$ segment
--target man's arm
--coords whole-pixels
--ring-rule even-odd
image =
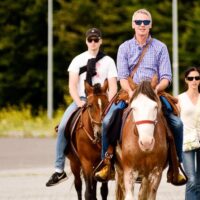
[[[82,107],[85,103],[85,102],[81,100],[78,93],[78,89],[76,88],[78,88],[79,76],[78,74],[73,72],[69,72],[69,92],[73,100],[74,100],[78,107]]]
[[[155,89],[156,93],[163,91],[167,88],[169,84],[169,80],[164,78],[165,79],[162,79],[158,85],[157,85]]]
[[[117,92],[117,79],[114,77],[110,78],[108,80],[109,89],[108,92],[108,97],[109,101],[112,99]]]
[[[129,94],[129,98],[131,98],[133,94],[133,92],[131,88],[127,79],[120,79],[120,84],[123,90],[124,90]]]

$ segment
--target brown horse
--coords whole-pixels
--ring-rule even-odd
[[[102,114],[108,103],[107,91],[108,85],[107,79],[103,86],[96,84],[92,87],[85,81],[85,88],[87,97],[87,101],[85,106],[82,110],[81,115],[77,122],[74,135],[72,135],[71,142],[71,149],[67,156],[70,161],[70,166],[75,178],[74,182],[76,191],[77,191],[78,199],[81,200],[82,198],[82,190],[81,171],[84,177],[86,187],[85,194],[85,200],[96,200],[96,187],[97,183],[94,177],[94,171],[97,166],[101,160],[101,134]],[[102,199],[105,200],[107,199],[108,192],[108,188],[107,183],[102,183],[101,190]]]
[[[130,109],[127,117],[122,128],[122,132],[121,155],[118,154],[120,158],[118,160],[117,171],[118,175],[117,186],[117,199],[133,200],[134,194],[134,185],[138,177],[142,178],[141,185],[138,196],[138,200],[155,200],[156,196],[157,190],[161,181],[162,173],[167,164],[167,157],[168,149],[166,136],[167,132],[166,127],[166,123],[163,116],[161,108],[161,103],[159,97],[155,93],[150,82],[144,81],[136,88],[133,96],[130,102]]]

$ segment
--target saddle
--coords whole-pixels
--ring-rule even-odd
[[[179,114],[180,114],[178,109],[176,105],[178,103],[178,99],[174,97],[170,94],[164,91],[160,92],[157,94],[160,96],[162,103],[166,108],[167,109],[171,109],[171,111],[175,114],[173,115],[179,116]]]
[[[70,141],[70,144],[72,145],[67,145],[67,146],[65,150],[65,155],[67,155],[68,154],[70,149],[69,147],[71,146],[72,149],[78,157],[78,154],[76,153],[76,149],[73,143],[72,137],[73,138],[75,134],[75,130],[77,126],[78,121],[80,118],[82,113],[85,109],[86,106],[81,107],[83,108],[77,108],[71,115],[68,120],[66,124],[65,131],[65,136],[67,141]]]

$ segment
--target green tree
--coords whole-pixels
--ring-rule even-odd
[[[46,53],[47,45],[47,26],[46,22],[47,10],[47,0],[25,0],[15,1],[7,0],[0,2],[0,24],[1,28],[0,37],[0,56],[1,54],[0,65],[1,69],[0,76],[0,81],[1,85],[0,90],[0,107],[4,106],[8,103],[17,105],[22,104],[31,104],[37,107],[44,104],[46,101],[46,83],[47,57]]]

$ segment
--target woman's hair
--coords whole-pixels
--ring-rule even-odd
[[[186,78],[187,78],[190,72],[195,71],[199,73],[199,77],[200,75],[200,68],[199,67],[195,67],[193,66],[191,67],[190,67],[186,70],[184,75],[186,80]],[[198,90],[200,93],[200,85],[199,83]]]
[[[195,71],[197,71],[199,74],[200,76],[200,69],[197,67],[189,67],[185,72],[185,78],[187,78],[187,76],[188,76],[190,72]]]

